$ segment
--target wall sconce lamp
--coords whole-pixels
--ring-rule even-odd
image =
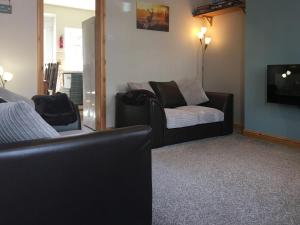
[[[200,31],[197,34],[197,36],[200,41],[200,48],[202,55],[202,87],[204,87],[204,70],[205,54],[206,50],[211,43],[212,42],[212,38],[206,35],[207,31],[207,27],[201,27]],[[198,59],[198,74],[199,72],[199,58]],[[199,57],[199,53],[198,56]]]
[[[5,72],[3,67],[1,65],[0,67],[0,80],[3,88],[5,88],[6,83],[12,80],[13,78],[13,74],[9,72]]]

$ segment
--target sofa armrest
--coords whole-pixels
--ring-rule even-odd
[[[152,148],[160,147],[163,145],[164,135],[164,130],[166,126],[166,118],[164,110],[156,98],[148,98],[144,105],[130,105],[125,103],[122,99],[125,94],[123,93],[118,93],[116,96],[116,126],[117,128],[129,126],[140,125],[149,125],[152,129],[151,144]]]
[[[99,224],[114,225],[118,224],[131,225],[151,225],[152,207],[151,155],[150,146],[150,128],[143,126],[127,128],[80,136],[51,140],[19,143],[14,145],[0,146],[0,196],[1,224],[20,225],[18,224],[45,225],[55,224],[60,225],[88,225]]]
[[[151,141],[152,145],[153,148],[157,148],[162,146],[164,142],[164,132],[167,125],[165,112],[163,107],[161,105],[157,99],[150,99],[149,102],[149,122],[151,123],[149,123],[152,129],[152,137]]]
[[[116,124],[114,125],[118,128],[131,126],[140,125],[149,125],[149,106],[148,104],[140,105],[130,105],[123,101],[123,97],[125,96],[125,93],[118,93],[116,96],[116,111],[115,118]]]
[[[224,135],[233,133],[233,101],[234,97],[233,94],[225,93],[210,92],[206,92],[208,99],[209,97],[209,102],[200,105],[204,106],[218,109],[224,113],[224,117],[223,130]]]

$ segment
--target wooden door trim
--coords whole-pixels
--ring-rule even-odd
[[[100,43],[96,45],[96,83],[96,105],[95,103],[96,111],[96,126],[97,130],[101,130],[106,128],[106,73],[105,50],[105,0],[96,0],[96,43]]]
[[[44,31],[43,33],[44,27],[44,18],[43,14],[44,10],[44,1],[42,0],[37,0],[37,93],[40,95],[44,94],[44,84],[43,79],[44,81],[44,46],[43,48],[44,40]]]
[[[96,37],[96,66],[95,70],[96,72],[95,76],[96,78],[96,116],[96,126],[97,130],[102,130],[106,128],[106,83],[105,48],[105,0],[95,0],[96,4],[96,31],[95,29]],[[37,0],[37,86],[38,94],[44,94],[44,81],[43,83],[44,75],[44,39],[44,4],[44,0]]]

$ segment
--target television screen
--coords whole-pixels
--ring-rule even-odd
[[[300,106],[300,65],[269,65],[267,71],[267,100],[268,102],[285,104],[298,105]]]

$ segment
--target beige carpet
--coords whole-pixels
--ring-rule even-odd
[[[153,150],[153,225],[300,225],[300,150],[290,148],[244,137],[240,135],[228,136],[202,140],[171,146]]]

